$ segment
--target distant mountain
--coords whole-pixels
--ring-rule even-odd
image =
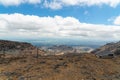
[[[49,49],[56,50],[73,50],[73,48],[69,46],[65,45],[55,45],[51,47],[49,47]]]
[[[32,44],[24,42],[11,41],[5,40],[0,40],[0,51],[4,51],[13,50],[20,50],[31,49],[35,48]]]
[[[91,52],[96,54],[99,55],[104,55],[111,54],[120,55],[120,41],[115,43],[114,42],[110,43],[105,44],[107,45],[102,46],[99,48]]]

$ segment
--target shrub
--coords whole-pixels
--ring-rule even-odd
[[[116,55],[120,55],[120,49],[118,49],[113,53]]]

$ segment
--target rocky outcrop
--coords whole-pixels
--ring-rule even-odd
[[[55,45],[51,47],[48,49],[57,50],[73,50],[73,48],[69,46],[63,45]]]
[[[24,42],[10,41],[4,40],[0,40],[0,51],[4,51],[15,50],[21,50],[30,49],[34,49],[35,48],[32,44]]]
[[[120,40],[119,42],[113,43],[114,42],[110,43],[105,44],[107,45],[102,46],[99,48],[91,52],[96,54],[99,55],[108,55],[109,54],[120,55]]]

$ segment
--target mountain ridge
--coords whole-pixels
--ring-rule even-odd
[[[0,51],[4,51],[15,50],[19,50],[32,49],[36,47],[31,44],[26,42],[13,41],[7,40],[0,40]]]
[[[114,54],[115,55],[120,55],[120,41],[118,42],[114,42],[108,43],[104,45],[99,48],[96,49],[91,52],[92,53],[96,54],[97,55],[106,55],[110,53]]]

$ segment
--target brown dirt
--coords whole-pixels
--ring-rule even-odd
[[[97,58],[94,54],[86,54],[82,55],[80,54],[76,54],[78,55],[73,55],[55,56],[39,56],[39,58],[37,59],[33,56],[35,55],[26,55],[23,57],[14,57],[4,58],[0,58],[0,80],[120,80],[120,57],[118,57],[111,59],[101,59]]]

